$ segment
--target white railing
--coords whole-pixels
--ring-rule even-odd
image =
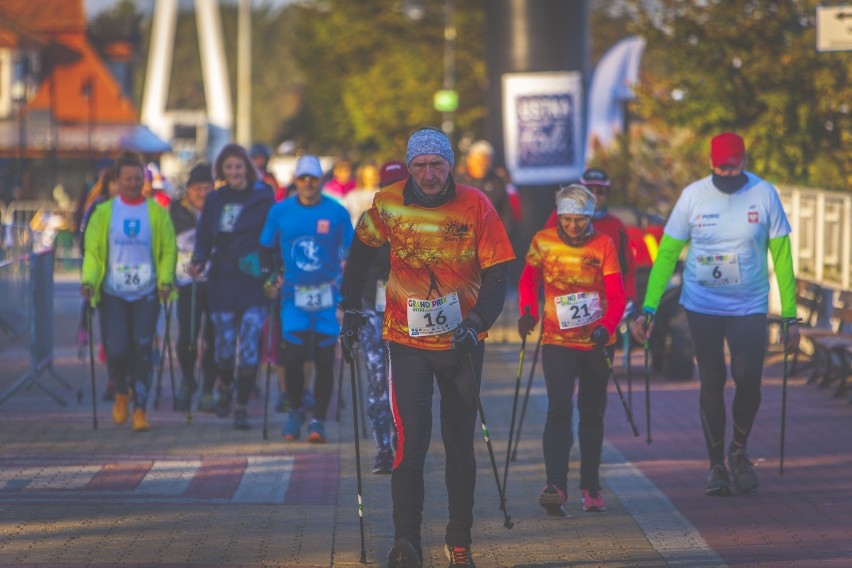
[[[779,187],[780,196],[792,227],[791,242],[794,264],[797,276],[816,282],[825,287],[836,289],[850,289],[852,285],[852,194],[847,193],[790,187]]]

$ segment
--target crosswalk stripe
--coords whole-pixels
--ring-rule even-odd
[[[235,503],[283,503],[293,470],[294,462],[293,456],[250,456],[240,484],[232,499]]]
[[[139,495],[180,496],[189,488],[190,484],[201,466],[201,460],[155,460],[145,476],[133,492]]]

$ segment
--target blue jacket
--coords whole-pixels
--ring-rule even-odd
[[[218,230],[224,206],[227,186],[223,186],[207,196],[198,225],[193,260],[193,264],[204,265],[209,259],[211,263],[208,276],[209,308],[211,312],[222,311],[242,311],[248,308],[266,305],[267,301],[263,293],[263,280],[245,274],[238,269],[239,258],[260,251],[259,237],[269,210],[274,203],[274,193],[266,186],[256,186],[248,197],[231,233],[223,233]]]

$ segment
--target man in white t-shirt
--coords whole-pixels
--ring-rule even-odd
[[[650,320],[656,310],[683,247],[688,244],[680,303],[685,309],[694,343],[701,384],[700,413],[711,467],[704,494],[715,496],[755,492],[758,488],[758,481],[746,454],[746,444],[761,401],[760,387],[766,346],[766,315],[768,307],[769,281],[767,251],[771,253],[780,291],[787,352],[797,349],[799,338],[796,322],[795,285],[789,236],[791,228],[774,186],[746,170],[746,154],[744,140],[736,133],[726,132],[711,139],[711,175],[691,184],[684,189],[668,220],[658,254],[650,275],[642,316],[637,319],[633,334],[639,342],[644,342],[651,331]],[[725,412],[724,391],[727,372],[724,351],[725,340],[730,350],[732,376],[736,387],[732,408],[733,438],[728,450],[728,464],[733,475],[733,488],[724,461]]]

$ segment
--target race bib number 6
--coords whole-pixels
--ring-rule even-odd
[[[408,299],[407,316],[410,337],[427,336],[441,334],[456,329],[462,321],[462,317],[458,294],[455,292],[434,300]]]
[[[559,296],[554,298],[560,329],[569,329],[583,326],[603,318],[603,312],[600,306],[600,298],[598,292],[580,292],[578,293]]]
[[[696,279],[699,285],[707,287],[714,287],[732,285],[740,283],[740,277],[738,259],[736,254],[732,253],[715,255],[701,255],[696,257]]]
[[[333,303],[331,284],[323,284],[318,286],[296,286],[294,292],[294,302],[296,307],[308,311],[316,311],[332,307]]]

